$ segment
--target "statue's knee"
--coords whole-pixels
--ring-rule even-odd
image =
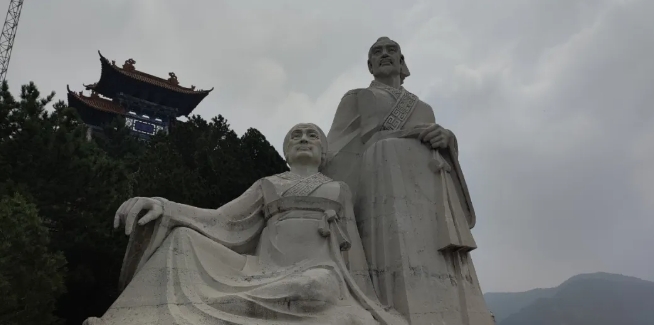
[[[88,318],[81,324],[84,325],[103,325],[104,323],[100,318],[92,317]]]
[[[197,233],[196,231],[190,228],[186,227],[176,227],[172,229],[170,234],[168,235],[171,236],[182,238],[186,237],[191,236]]]
[[[166,241],[173,246],[178,247],[181,245],[185,247],[191,243],[199,234],[198,232],[190,228],[184,227],[177,227],[173,229],[168,235]]]
[[[320,301],[329,303],[335,301],[339,295],[340,287],[339,283],[332,271],[325,269],[311,269],[303,272],[299,287],[303,300],[312,301]]]

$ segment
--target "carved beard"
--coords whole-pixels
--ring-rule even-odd
[[[393,58],[391,65],[381,65],[381,60],[379,60],[376,64],[377,66],[372,69],[372,72],[373,76],[378,77],[388,77],[398,75],[400,74],[401,67],[397,66],[395,66],[395,61]]]
[[[393,67],[380,67],[374,74],[375,77],[387,77],[399,75],[399,71]]]

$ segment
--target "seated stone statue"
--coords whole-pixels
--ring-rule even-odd
[[[114,226],[125,225],[125,231],[130,237],[121,275],[122,294],[101,318],[88,318],[84,324],[144,324],[407,324],[395,313],[381,308],[373,290],[363,250],[354,219],[350,191],[344,183],[334,181],[318,172],[327,150],[325,134],[314,124],[298,124],[289,131],[284,142],[284,154],[291,171],[260,179],[238,198],[217,209],[203,209],[169,201],[161,198],[134,198],[123,203],[116,215]],[[146,215],[137,218],[145,209]]]

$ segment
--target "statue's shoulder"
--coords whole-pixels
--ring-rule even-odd
[[[356,88],[358,89],[353,89],[345,93],[341,100],[341,104],[346,106],[353,105],[358,101],[365,100],[369,100],[376,97],[375,93],[374,93],[372,88]]]
[[[322,184],[321,187],[332,190],[333,191],[340,191],[341,187],[338,181],[331,180]]]
[[[279,178],[278,177],[277,175],[270,175],[262,178],[257,181],[259,183],[267,181],[273,181]]]
[[[358,95],[360,91],[364,90],[366,88],[359,88],[355,89],[352,89],[348,91],[343,95],[342,99],[343,99],[349,96],[354,96]]]
[[[304,181],[319,184],[323,184],[333,182],[333,179],[319,172],[309,177],[304,178],[293,173],[288,171],[282,173],[271,175],[263,178],[272,181],[272,180],[283,181],[291,181],[295,182],[300,181]]]
[[[342,181],[337,181],[339,184],[342,190],[349,192],[351,192],[350,189],[349,185],[346,182]]]
[[[339,189],[339,192],[341,196],[347,197],[351,197],[352,195],[352,193],[349,186],[345,183],[346,182],[333,180],[331,183],[332,185],[333,186]]]
[[[262,178],[261,180],[263,180],[273,182],[279,182],[285,180],[287,181],[294,180],[297,176],[287,171],[282,173],[267,176]]]
[[[263,189],[270,186],[276,187],[282,184],[291,180],[291,178],[285,173],[280,173],[282,174],[277,174],[266,176],[261,178],[256,182],[254,186],[258,186]]]
[[[323,194],[327,197],[331,199],[339,202],[342,204],[348,201],[348,200],[352,201],[352,195],[350,191],[348,186],[344,182],[333,180],[321,184],[321,190]]]

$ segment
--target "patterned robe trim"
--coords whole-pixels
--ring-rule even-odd
[[[317,173],[310,176],[304,178],[300,176],[290,172],[283,172],[285,173],[275,175],[278,177],[296,182],[291,187],[282,193],[282,197],[293,196],[307,196],[314,192],[317,188],[326,183],[333,181],[332,179],[326,176],[321,173]]]
[[[370,87],[381,89],[392,95],[397,101],[387,116],[385,117],[380,130],[400,130],[411,115],[418,102],[418,97],[402,88],[398,89],[373,80]]]

